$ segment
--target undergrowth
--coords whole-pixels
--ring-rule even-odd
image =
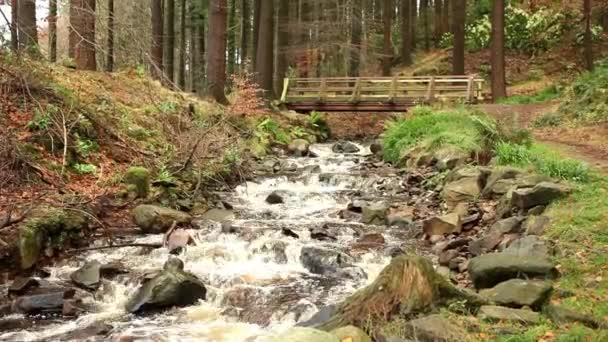
[[[553,85],[544,89],[538,93],[533,95],[518,95],[512,96],[498,100],[500,104],[510,104],[508,105],[517,104],[524,104],[539,103],[546,102],[558,99],[560,97],[561,93],[557,86]]]
[[[495,152],[496,160],[499,165],[510,165],[520,167],[531,167],[540,174],[559,179],[573,181],[586,182],[590,180],[590,170],[588,166],[581,162],[576,160],[562,158],[560,155],[541,145],[535,144],[527,145],[523,145],[506,142],[499,142],[496,146]]]
[[[384,157],[387,161],[398,162],[407,150],[417,145],[421,145],[432,151],[437,150],[445,146],[452,146],[466,153],[478,153],[487,149],[499,133],[496,123],[491,119],[482,114],[463,109],[446,110],[436,111],[429,107],[417,107],[413,109],[411,118],[388,122],[383,137]]]
[[[558,113],[567,119],[579,122],[586,123],[600,122],[608,120],[608,98],[606,94],[608,91],[608,60],[604,60],[596,64],[594,72],[587,72],[578,77],[572,85],[566,89],[564,96],[564,100],[559,108]]]

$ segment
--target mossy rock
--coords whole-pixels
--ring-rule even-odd
[[[135,194],[137,198],[145,198],[149,195],[150,191],[150,174],[149,170],[143,167],[132,167],[127,170],[124,178],[125,182],[128,186],[129,190]]]
[[[61,249],[65,243],[79,235],[80,232],[88,227],[88,220],[86,216],[80,212],[57,208],[45,207],[40,207],[33,211],[29,218],[24,221],[20,228],[19,241],[19,249],[22,269],[28,269],[35,265],[42,250],[46,247],[51,247]]]

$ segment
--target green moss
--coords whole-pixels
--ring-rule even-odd
[[[129,186],[130,190],[132,190],[138,198],[146,198],[150,191],[150,173],[148,169],[143,167],[132,167],[127,170],[125,175],[124,180]]]
[[[80,232],[88,226],[88,220],[86,216],[80,212],[63,209],[45,207],[41,207],[36,209],[24,223],[20,226],[19,244],[19,248],[21,260],[21,267],[24,269],[29,269],[36,263],[41,252],[46,247],[50,247],[58,249],[62,249],[66,243],[79,236]]]

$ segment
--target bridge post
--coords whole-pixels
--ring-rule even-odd
[[[466,101],[469,103],[473,103],[474,101],[475,96],[474,91],[474,86],[475,82],[474,80],[474,76],[469,76],[467,86],[467,90]]]
[[[353,92],[351,98],[349,102],[352,104],[356,104],[360,102],[360,98],[361,82],[360,78],[357,78],[354,87]]]
[[[283,88],[281,98],[281,102],[284,103],[286,102],[286,99],[290,82],[289,78],[287,76],[283,81]]]
[[[396,96],[397,90],[397,83],[398,77],[396,76],[395,75],[392,79],[390,88],[389,92],[388,103],[393,104]]]
[[[428,85],[427,92],[425,99],[428,104],[429,102],[429,104],[433,102],[435,98],[435,87],[436,85],[434,76],[431,76],[430,80]]]
[[[322,103],[325,102],[327,93],[327,82],[326,78],[322,78],[320,81],[320,86],[318,96],[318,102]]]

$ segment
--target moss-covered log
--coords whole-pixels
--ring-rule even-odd
[[[457,288],[452,285],[441,275],[435,271],[431,262],[427,258],[416,256],[407,256],[403,255],[393,259],[389,265],[385,267],[376,280],[370,285],[356,292],[339,305],[335,313],[329,320],[318,327],[323,330],[330,330],[347,325],[366,326],[371,323],[388,321],[394,314],[402,316],[427,311],[431,308],[453,300],[466,300],[467,305],[476,307],[485,304],[484,300],[475,294]]]

